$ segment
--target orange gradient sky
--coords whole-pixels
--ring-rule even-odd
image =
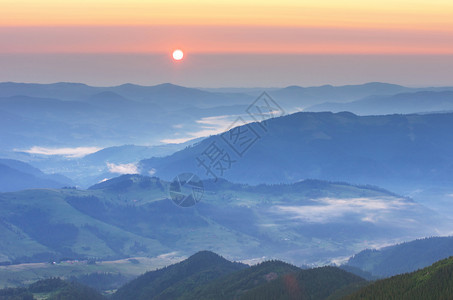
[[[55,52],[96,53],[152,53],[167,52],[176,47],[181,47],[190,52],[205,53],[351,53],[371,54],[380,53],[442,54],[453,53],[453,1],[439,0],[427,1],[407,0],[356,1],[352,0],[338,1],[293,1],[289,0],[273,1],[211,1],[195,0],[191,1],[97,0],[66,1],[44,0],[1,0],[0,21],[0,38],[3,42],[0,52],[5,53]]]
[[[16,27],[0,28],[0,38],[8,42],[2,44],[1,52],[6,53],[167,53],[178,47],[189,53],[252,53],[349,54],[453,54],[453,34],[445,31],[432,32],[427,30],[395,29],[329,28],[279,27],[261,26],[202,26],[198,25],[180,26],[163,25],[161,26],[90,26],[38,27]]]
[[[428,85],[453,84],[453,0],[382,0],[378,1],[356,0],[277,0],[209,0],[77,0],[0,0],[0,81],[33,81],[37,82],[74,81],[105,85],[129,82],[152,84],[170,81],[177,84],[196,86],[245,86],[336,83],[340,84],[370,81],[384,81],[412,85]],[[182,63],[175,66],[171,58],[172,51],[179,48],[186,52]]]

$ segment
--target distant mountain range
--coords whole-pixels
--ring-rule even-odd
[[[35,84],[5,82],[0,84],[0,146],[2,150],[26,149],[35,146],[53,147],[98,146],[104,147],[127,144],[157,145],[163,140],[171,140],[195,138],[208,127],[220,128],[221,123],[207,125],[203,122],[203,118],[246,115],[246,108],[258,97],[256,90],[240,89],[213,89],[205,90],[183,87],[167,83],[154,86],[143,86],[128,84],[111,87],[96,87],[75,83]],[[280,89],[269,89],[269,93],[287,113],[303,110],[311,106],[328,102],[342,103],[365,99],[364,105],[370,105],[369,114],[406,112],[419,111],[426,111],[450,109],[450,103],[433,103],[414,105],[408,103],[394,108],[385,101],[376,101],[382,97],[392,97],[397,94],[420,92],[429,94],[424,99],[430,99],[429,93],[452,90],[453,88],[411,88],[383,83],[368,83],[363,85],[306,87],[293,86]],[[324,105],[312,110],[323,110]]]
[[[0,159],[0,192],[9,192],[37,188],[61,188],[65,186],[72,186],[74,183],[68,178],[64,176],[56,174],[49,175],[44,173],[28,164],[20,161],[7,159]]]
[[[346,265],[359,268],[375,276],[384,277],[388,277],[404,273],[412,272],[430,265],[437,261],[450,257],[453,253],[453,237],[431,237],[386,247],[376,250],[365,250],[353,256]]]
[[[7,98],[0,98],[0,113],[6,116],[0,120],[0,146],[2,150],[26,150],[34,146],[50,147],[56,148],[86,146],[105,146],[127,144],[159,144],[162,139],[171,138],[177,130],[172,126],[183,123],[187,128],[178,130],[185,134],[187,130],[196,130],[198,125],[194,122],[205,116],[212,116],[208,111],[205,115],[201,109],[198,115],[183,112],[181,107],[176,106],[170,111],[163,109],[159,106],[152,103],[140,103],[133,101],[116,102],[115,98],[107,101],[65,101],[57,99],[40,98],[25,96],[15,96]]]
[[[31,262],[54,261],[65,257],[75,259],[97,258],[104,259],[116,259],[134,256],[154,256],[175,251],[184,256],[203,248],[215,251],[234,259],[258,259],[264,257],[278,258],[300,264],[322,264],[346,258],[359,251],[374,245],[411,239],[436,234],[449,223],[435,213],[411,200],[377,188],[319,181],[305,181],[289,185],[265,185],[251,186],[220,181],[205,181],[203,201],[192,207],[182,208],[170,201],[168,191],[169,183],[160,179],[133,175],[125,175],[98,184],[87,190],[64,189],[60,190],[31,190],[0,194],[0,233],[6,243],[2,243],[0,262]]]
[[[32,84],[26,83],[2,82],[0,86],[0,97],[25,96],[44,98],[55,98],[67,101],[79,101],[83,100],[104,102],[109,104],[127,101],[150,102],[165,106],[178,105],[200,107],[213,107],[221,105],[242,104],[250,104],[246,101],[254,100],[262,91],[267,91],[286,108],[292,110],[297,107],[304,107],[325,102],[349,102],[362,99],[373,95],[380,96],[423,91],[452,91],[453,87],[433,87],[411,88],[393,84],[374,82],[364,84],[339,86],[326,85],[313,87],[290,86],[283,88],[220,88],[200,89],[183,87],[168,83],[151,86],[143,86],[131,84],[126,84],[110,87],[95,87],[77,83]]]
[[[130,144],[159,145],[163,139],[191,139],[190,133],[201,131],[206,128],[205,124],[196,122],[206,117],[241,114],[254,99],[251,95],[232,93],[217,93],[182,87],[170,84],[147,87],[128,84],[116,87],[106,88],[91,87],[82,84],[62,83],[45,85],[36,84],[0,83],[0,150],[25,150],[34,146],[51,147],[108,146]]]
[[[403,114],[437,112],[449,112],[453,111],[453,91],[443,91],[439,92],[429,91],[420,91],[422,92],[410,93],[405,93],[393,95],[379,96],[370,96],[360,100],[346,103],[325,103],[312,106],[305,109],[305,111],[315,111],[313,112],[328,111],[335,112],[348,111],[360,115],[368,115]]]
[[[376,82],[359,85],[352,85],[338,86],[326,85],[315,87],[309,87],[291,86],[281,89],[270,91],[270,94],[277,99],[281,99],[286,107],[291,107],[303,109],[309,106],[326,102],[335,102],[339,103],[350,102],[374,95],[391,95],[404,92],[408,92],[414,89],[412,89],[398,85]]]
[[[203,91],[199,89],[183,87],[168,83],[151,86],[143,86],[131,84],[124,84],[119,86],[109,87],[95,87],[77,83],[65,83],[65,82],[50,84],[35,84],[23,83],[5,82],[0,84],[0,97],[25,96],[44,98],[54,98],[66,101],[89,101],[98,98],[111,99],[115,101],[129,99],[140,102],[158,103],[163,106],[179,104],[184,107],[193,106],[212,107],[227,103],[230,100],[241,101],[241,97],[249,98],[250,96],[238,93],[220,93]]]
[[[378,82],[373,82],[360,85],[353,85],[337,86],[325,85],[317,87],[308,87],[292,86],[281,89],[275,89],[268,92],[277,99],[282,101],[282,105],[291,110],[296,108],[309,110],[308,107],[326,102],[337,103],[348,103],[370,97],[381,97],[390,96],[403,93],[432,92],[453,91],[453,87],[437,87],[415,88],[410,88],[398,85]],[[371,110],[372,114],[380,114]],[[394,111],[390,113],[395,113],[398,111]]]
[[[434,186],[451,186],[453,170],[453,157],[450,152],[453,147],[453,113],[417,115],[358,116],[351,113],[307,113],[303,112],[268,120],[264,123],[254,123],[235,128],[223,134],[210,137],[191,147],[162,158],[154,158],[141,161],[140,166],[144,175],[152,169],[158,177],[170,180],[179,173],[190,172],[197,174],[202,178],[211,178],[222,177],[231,181],[255,184],[262,183],[285,183],[308,179],[316,179],[377,185],[401,193]],[[208,153],[228,153],[220,163],[211,162]]]
[[[233,123],[238,117],[253,121],[246,111],[263,89],[196,89],[167,84],[152,86],[142,86],[127,84],[111,87],[95,87],[74,83],[32,84],[7,82],[0,84],[0,157],[22,160],[50,173],[63,173],[81,186],[86,187],[111,176],[106,163],[134,163],[142,159],[172,154],[180,146],[169,146],[168,151],[146,146],[117,146],[122,145],[161,145],[168,142],[181,143],[219,133],[243,123]],[[310,159],[301,164],[291,164],[298,159],[292,155],[284,155],[288,160],[279,163],[286,171],[265,169],[258,178],[250,176],[255,164],[246,166],[246,171],[228,172],[225,178],[238,182],[255,178],[253,183],[270,182],[292,182],[307,178],[312,178],[374,184],[398,191],[403,191],[380,180],[382,173],[390,173],[388,181],[412,185],[425,172],[430,184],[450,180],[443,175],[449,171],[449,162],[442,157],[438,162],[427,161],[426,168],[413,169],[408,159],[424,161],[424,156],[404,157],[407,172],[400,172],[401,163],[378,161],[379,157],[363,157],[357,150],[366,150],[367,144],[357,146],[357,142],[368,142],[362,139],[373,139],[371,132],[365,133],[367,124],[360,125],[360,135],[348,145],[345,138],[331,132],[334,128],[315,123],[311,124],[291,124],[293,128],[308,126],[325,126],[322,130],[313,127],[302,132],[279,133],[280,138],[273,141],[278,144],[267,146],[266,152],[277,150],[281,153],[286,152],[277,145],[289,135],[309,141],[307,145],[298,143],[307,150],[293,149]],[[379,114],[435,111],[444,112],[451,109],[452,88],[411,88],[385,83],[369,83],[360,85],[305,87],[296,86],[268,89],[269,93],[287,114],[302,109],[319,110],[349,110],[362,114]],[[108,148],[102,154],[95,154],[88,160],[61,155],[40,155],[33,152],[32,147],[51,149],[86,147]],[[394,130],[393,126],[401,126],[396,116],[386,116],[385,127],[380,128],[380,135],[386,135],[385,130],[391,131],[390,136],[400,132],[402,128]],[[165,169],[144,166],[144,175],[155,169],[162,178],[171,179],[176,168],[164,163]],[[411,129],[407,130],[397,144],[397,151],[399,146],[420,148],[416,141],[405,142],[407,136],[412,136]],[[378,173],[372,178],[363,175],[361,168],[375,168]],[[346,134],[358,134],[346,124],[340,124]],[[266,133],[259,129],[257,133],[263,137],[259,142],[267,141]],[[390,148],[385,142],[373,148]],[[339,150],[335,153],[326,152],[323,147]],[[325,114],[313,118],[324,122]],[[183,160],[180,167],[190,167]],[[303,136],[310,131],[314,136]],[[355,149],[347,149],[354,144]]]

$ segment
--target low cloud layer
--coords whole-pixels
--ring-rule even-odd
[[[139,174],[138,169],[136,165],[132,163],[128,164],[121,164],[107,163],[107,166],[110,173],[121,174]]]
[[[317,205],[295,206],[275,206],[278,213],[290,214],[293,218],[312,223],[328,223],[345,217],[351,214],[356,214],[360,215],[361,220],[365,222],[370,222],[374,223],[386,217],[386,215],[398,210],[407,209],[414,204],[406,201],[401,198],[382,197],[384,198],[350,198],[346,199],[332,198],[328,198],[316,199]]]
[[[23,152],[31,154],[45,155],[49,156],[56,155],[63,156],[69,158],[79,158],[96,152],[102,149],[97,147],[87,147],[65,148],[50,148],[34,146],[27,150],[22,150],[16,149],[13,151],[19,152]]]
[[[219,134],[228,130],[238,116],[236,115],[224,115],[220,116],[205,117],[200,119],[195,122],[200,125],[200,130],[193,132],[189,132],[185,137],[179,138],[174,138],[164,139],[160,142],[167,143],[183,143],[193,139]],[[182,128],[184,127],[180,124],[173,126],[176,128]]]

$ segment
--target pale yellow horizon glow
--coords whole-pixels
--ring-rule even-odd
[[[168,53],[177,47],[182,47],[189,53],[276,53],[397,54],[453,54],[453,0],[383,0],[379,1],[335,0],[282,0],[278,1],[260,0],[220,0],[216,1],[198,0],[159,0],[155,1],[139,0],[70,0],[66,1],[46,0],[0,0],[0,53]]]
[[[199,0],[186,1],[178,0],[162,1],[128,0],[91,0],[67,1],[45,0],[40,1],[32,0],[1,0],[0,21],[0,26],[62,26],[95,25],[110,26],[119,25],[252,25],[306,27],[381,28],[397,28],[433,30],[439,30],[444,31],[453,29],[453,1],[441,0],[426,1],[390,0],[373,1],[339,0],[316,1],[300,0],[284,0],[276,1],[260,0],[246,1],[232,0],[228,1],[224,0],[213,1]]]

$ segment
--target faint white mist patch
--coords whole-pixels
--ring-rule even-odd
[[[314,223],[328,223],[342,218],[350,214],[356,214],[361,216],[361,221],[366,222],[376,223],[387,217],[386,214],[399,210],[407,208],[413,204],[408,202],[401,198],[382,197],[384,198],[349,198],[345,199],[333,198],[328,198],[314,199],[315,205],[293,206],[283,206],[279,205],[274,207],[277,211],[275,212],[290,214],[293,219],[300,219],[307,222]]]
[[[193,138],[189,138],[185,137],[183,138],[179,138],[167,139],[163,139],[159,141],[166,144],[179,144],[184,143],[192,139]]]
[[[340,257],[335,257],[331,259],[330,260],[331,264],[333,264],[338,267],[348,262],[350,256],[338,256]]]
[[[200,119],[195,122],[200,125],[200,130],[193,132],[187,133],[185,137],[179,138],[170,138],[161,140],[160,142],[165,143],[183,143],[193,139],[219,134],[227,131],[237,118],[240,115],[223,115],[219,116],[204,117]],[[182,128],[184,127],[180,124],[172,126],[175,128]],[[182,127],[176,127],[174,126],[181,126]],[[180,134],[179,132],[174,135]]]
[[[399,243],[411,241],[413,239],[396,238],[392,238],[394,239],[386,240],[382,240],[364,241],[361,245],[361,247],[365,249],[374,249],[378,250],[389,246],[393,246]]]
[[[278,227],[278,225],[274,223],[265,223],[263,224],[259,224],[259,226],[264,227]]]
[[[125,164],[116,164],[107,162],[107,166],[110,173],[123,174],[139,174],[137,165],[133,163]]]
[[[14,151],[19,152],[23,152],[31,154],[36,154],[50,156],[56,155],[61,156],[68,158],[79,158],[99,151],[103,148],[95,147],[86,147],[64,148],[50,148],[34,146],[27,150],[14,149]]]
[[[180,256],[178,251],[172,251],[174,252],[163,253],[165,254],[160,254],[160,255],[156,257],[158,258],[169,258],[176,257]]]
[[[251,258],[238,261],[244,264],[246,264],[250,266],[256,265],[265,261],[269,260],[269,258],[265,256],[260,257],[252,258]]]
[[[152,169],[148,171],[149,176],[153,176],[156,172],[156,169],[152,168]]]

